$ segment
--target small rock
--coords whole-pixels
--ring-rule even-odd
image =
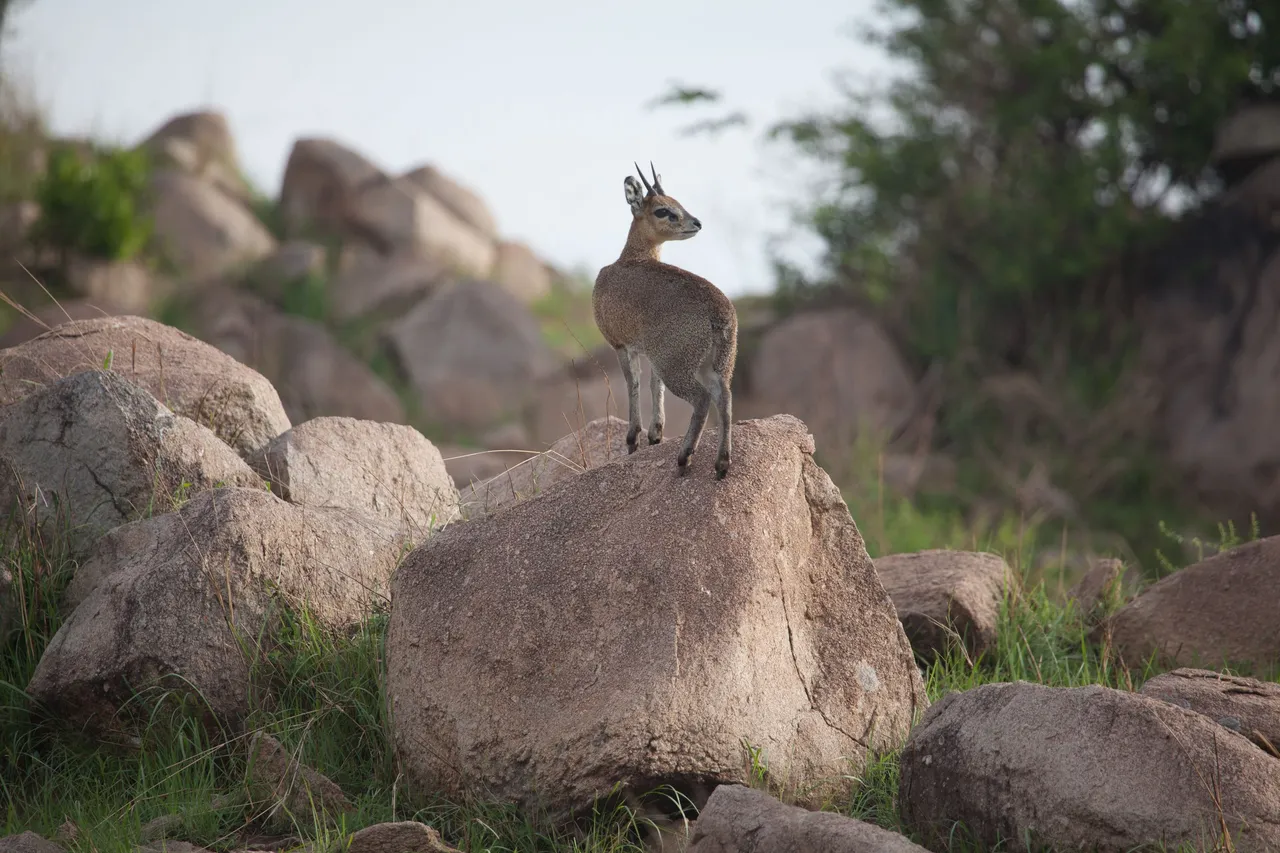
[[[1280,762],[1209,718],[1145,696],[1104,687],[1058,688],[1018,682],[989,684],[944,696],[929,709],[912,733],[900,757],[899,805],[903,822],[933,850],[945,850],[958,821],[967,828],[971,844],[994,845],[1002,840],[1023,852],[1029,834],[1041,849],[1118,853],[1161,843],[1169,850],[1184,844],[1207,850],[1225,825],[1238,852],[1280,849]]]
[[[438,832],[430,826],[414,821],[379,823],[352,834],[347,847],[335,846],[330,853],[427,853],[459,853],[458,849],[444,843]]]
[[[791,853],[810,851],[825,853],[924,853],[925,849],[902,836],[874,825],[838,814],[787,805],[762,792],[741,785],[720,785],[713,792],[695,822],[688,853]]]
[[[953,631],[961,637],[970,656],[975,657],[995,645],[1000,608],[1011,571],[1004,559],[995,554],[945,550],[929,550],[910,554],[887,555],[874,560],[876,572],[892,600],[915,653],[927,661],[946,651]]]
[[[64,846],[76,843],[79,839],[81,833],[78,825],[74,822],[68,819],[61,824],[55,833],[53,841]]]
[[[1275,593],[1280,575],[1280,536],[1249,542],[1180,570],[1153,584],[1116,612],[1110,623],[1112,642],[1128,667],[1139,667],[1151,656],[1178,666],[1264,670],[1280,661],[1280,596]]]
[[[1067,593],[1068,599],[1075,601],[1079,611],[1088,623],[1094,623],[1120,606],[1124,596],[1123,586],[1125,567],[1122,561],[1114,558],[1100,558],[1093,561],[1089,569]]]
[[[7,836],[0,839],[0,853],[63,853],[63,849],[56,844],[31,831],[27,831],[20,834]]]
[[[353,808],[339,787],[326,776],[300,763],[273,737],[257,731],[249,741],[249,795],[255,809],[255,818],[260,819],[268,829],[291,830],[296,826],[311,827],[317,815],[329,822]]]
[[[142,825],[139,836],[140,840],[144,842],[166,839],[182,827],[184,820],[181,814],[172,813],[159,816]]]
[[[1150,678],[1140,689],[1141,694],[1178,705],[1217,720],[1220,724],[1239,732],[1265,750],[1273,754],[1280,749],[1280,684],[1204,670],[1182,668]]]

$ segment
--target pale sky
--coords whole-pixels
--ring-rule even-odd
[[[616,258],[630,221],[621,183],[634,161],[655,163],[667,190],[705,223],[695,239],[669,246],[663,258],[706,276],[731,295],[769,289],[765,239],[788,228],[788,205],[805,197],[806,183],[789,148],[762,142],[762,129],[771,120],[836,100],[833,74],[848,71],[869,84],[889,66],[849,35],[873,13],[873,0],[689,0],[681,4],[625,4],[621,2],[370,0],[363,5],[327,0],[36,0],[11,17],[6,63],[32,85],[56,132],[135,143],[173,114],[207,106],[222,111],[230,122],[246,172],[263,190],[276,197],[290,147],[299,135],[332,136],[395,174],[429,161],[479,192],[493,209],[503,235],[525,241],[554,264],[598,268]],[[680,137],[678,128],[712,111],[672,108],[649,112],[645,104],[675,82],[721,89],[729,107],[747,110],[753,125],[710,139]],[[800,260],[813,256],[813,244],[800,240],[789,252]]]

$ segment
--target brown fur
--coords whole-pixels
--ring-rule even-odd
[[[719,478],[727,473],[731,456],[732,406],[730,386],[736,359],[737,319],[733,303],[709,280],[660,260],[660,248],[665,241],[690,239],[702,226],[676,199],[664,193],[657,174],[652,187],[642,195],[639,183],[629,176],[624,184],[633,219],[625,246],[617,261],[600,269],[593,292],[594,318],[606,341],[616,350],[628,387],[629,430],[627,436],[629,451],[634,453],[640,429],[638,362],[642,354],[650,363],[650,385],[653,407],[648,443],[660,443],[664,425],[663,386],[692,405],[694,410],[677,463],[683,472],[697,446],[710,409],[714,403],[721,423],[720,443],[715,468]],[[670,215],[661,218],[655,213],[665,209]]]

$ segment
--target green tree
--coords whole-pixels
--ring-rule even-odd
[[[810,210],[811,223],[826,245],[825,276],[816,285],[837,287],[878,309],[920,361],[975,356],[980,368],[1042,366],[1064,346],[1077,355],[1100,352],[1098,342],[1114,337],[1107,320],[1122,320],[1129,287],[1116,290],[1112,267],[1183,211],[1214,195],[1219,184],[1207,165],[1217,126],[1244,102],[1274,96],[1280,70],[1280,3],[1183,0],[888,0],[883,10],[894,25],[867,37],[913,72],[874,95],[854,94],[836,114],[804,116],[773,129],[803,152],[832,166],[841,191]]]

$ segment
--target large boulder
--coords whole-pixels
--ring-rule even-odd
[[[812,436],[793,416],[736,424],[734,470],[720,481],[705,461],[683,477],[676,472],[677,443],[645,447],[626,459],[589,470],[530,501],[448,528],[411,554],[394,578],[387,644],[387,685],[396,751],[410,781],[447,797],[482,796],[548,810],[553,820],[568,820],[619,786],[636,797],[667,783],[703,805],[707,786],[748,781],[751,763],[746,745],[761,750],[774,778],[787,781],[803,805],[846,794],[868,753],[898,746],[927,700],[909,645],[838,490],[812,459]]]
[[[534,302],[550,294],[552,281],[551,271],[526,244],[515,241],[501,241],[497,245],[492,279],[525,303]]]
[[[243,460],[208,429],[163,407],[153,396],[113,371],[80,372],[51,384],[23,400],[0,409],[0,497],[5,515],[15,510],[28,516],[33,523],[66,533],[74,551],[82,551],[109,529],[151,513],[164,513],[190,494],[219,486],[261,486],[261,482]]]
[[[816,438],[818,455],[834,465],[844,464],[859,438],[882,442],[907,425],[916,403],[915,383],[895,346],[882,329],[855,308],[795,314],[765,332],[747,374],[754,404],[764,413],[790,412],[808,423]]]
[[[488,276],[493,268],[496,251],[493,241],[457,218],[444,204],[405,179],[393,180],[388,178],[371,182],[362,188],[352,200],[347,224],[350,231],[385,253],[407,253],[438,262],[458,276],[481,278]]]
[[[1153,584],[1114,614],[1110,622],[1113,646],[1128,665],[1138,667],[1152,655],[1164,662],[1179,666],[1256,668],[1263,671],[1280,661],[1280,596],[1275,593],[1280,583],[1280,537],[1271,537],[1244,544],[1173,573]]]
[[[215,347],[265,376],[279,390],[282,404],[291,422],[301,423],[319,416],[341,416],[381,422],[404,423],[408,418],[396,392],[367,365],[342,346],[324,326],[304,318],[283,313],[253,295],[226,288],[212,288],[196,299],[197,335]]]
[[[525,306],[495,283],[484,281],[463,281],[443,286],[388,329],[387,336],[393,354],[417,394],[424,418],[434,423],[473,429],[487,426],[517,407],[530,394],[533,384],[559,367],[558,359],[543,340],[538,324]]]
[[[328,294],[329,307],[335,320],[343,323],[370,317],[401,316],[447,279],[447,270],[442,263],[410,254],[383,255],[368,249],[345,249],[337,273],[329,283]]]
[[[1153,293],[1139,302],[1134,321],[1141,338],[1141,363],[1146,392],[1126,400],[1126,416],[1140,425],[1150,418],[1154,435],[1163,445],[1172,469],[1182,475],[1182,499],[1200,503],[1211,517],[1234,520],[1244,527],[1255,512],[1264,528],[1273,527],[1280,518],[1280,415],[1280,337],[1273,333],[1280,323],[1280,251],[1275,251],[1272,218],[1248,214],[1246,199],[1205,212],[1161,252],[1157,268],[1151,275]],[[1271,206],[1280,200],[1279,188]]]
[[[555,484],[571,478],[582,471],[624,458],[629,454],[625,439],[628,428],[627,422],[613,416],[591,421],[582,428],[563,437],[543,453],[525,457],[501,473],[481,482],[464,485],[462,495],[463,513],[469,516],[492,512],[542,493]]]
[[[441,202],[458,218],[491,240],[497,240],[498,232],[495,218],[483,199],[475,192],[444,173],[433,165],[428,164],[405,173],[404,178]]]
[[[142,317],[124,316],[72,321],[61,325],[17,347],[0,351],[0,405],[8,405],[29,395],[44,385],[75,373],[102,369],[105,363],[154,396],[173,411],[208,427],[243,456],[257,449],[291,426],[276,390],[264,376],[189,334]]]
[[[168,120],[143,141],[142,147],[152,153],[161,164],[177,167],[207,182],[229,196],[243,203],[248,203],[253,198],[250,189],[241,171],[233,135],[225,116],[217,111],[196,111],[177,115]]]
[[[300,424],[275,439],[248,461],[281,498],[297,505],[353,509],[404,526],[413,541],[422,541],[433,528],[449,523],[458,516],[458,492],[436,447],[412,426],[339,417],[318,417]]]
[[[1263,749],[1280,755],[1280,684],[1204,670],[1181,668],[1154,677],[1143,684],[1141,694],[1190,709],[1242,734]]]
[[[96,731],[127,725],[128,716],[119,714],[136,692],[157,687],[195,698],[221,722],[236,724],[250,708],[250,668],[274,647],[281,607],[304,608],[321,627],[344,630],[366,617],[375,603],[386,598],[388,581],[406,544],[399,527],[352,510],[293,506],[262,489],[227,488],[200,493],[175,512],[121,526],[108,533],[76,573],[65,597],[72,612],[51,640],[26,690],[54,719]]]
[[[329,138],[305,137],[295,141],[286,165],[279,197],[279,209],[286,233],[291,237],[310,236],[316,231],[332,235],[344,234],[353,199],[363,186],[386,177],[381,169],[362,155]]]
[[[695,823],[688,848],[688,853],[791,853],[810,851],[825,853],[924,853],[925,849],[897,834],[868,823],[830,812],[810,810],[784,804],[763,792],[740,785],[720,785],[713,791]]]
[[[927,711],[900,756],[899,804],[903,821],[933,850],[947,850],[958,821],[964,827],[957,836],[987,846],[1004,841],[1012,851],[1035,849],[1086,849],[1100,853],[1129,851],[1148,844],[1189,845],[1205,850],[1223,825],[1230,831],[1237,852],[1271,850],[1280,846],[1280,763],[1245,739],[1203,716],[1148,697],[1104,687],[1056,688],[1022,682],[990,684],[944,696]]]
[[[970,656],[975,657],[994,646],[1001,606],[1010,577],[1010,568],[1003,558],[995,554],[949,550],[928,550],[920,552],[882,556],[874,561],[877,574],[893,602],[913,649],[922,659],[929,660],[948,651],[953,637],[960,639]]]
[[[174,169],[162,169],[155,173],[152,180],[154,230],[164,252],[188,281],[195,284],[206,283],[240,272],[272,253],[276,247],[275,238],[247,207],[198,178]]]

